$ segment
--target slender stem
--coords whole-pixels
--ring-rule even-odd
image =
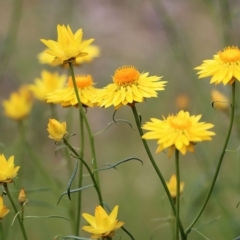
[[[4,234],[2,223],[1,219],[0,221],[0,239],[4,239],[3,240],[5,239]]]
[[[175,217],[176,217],[176,211],[174,203],[168,188],[166,184],[165,180],[154,159],[149,148],[147,143],[145,139],[142,138],[143,132],[137,111],[135,105],[131,107],[133,112],[134,117],[136,122],[137,127],[142,140],[144,146],[150,160],[161,182],[167,195],[173,212]],[[183,227],[180,220],[179,221],[179,226],[182,239],[186,239],[185,233],[184,232]]]
[[[92,132],[85,113],[83,109],[82,103],[81,103],[78,90],[74,73],[73,66],[72,62],[70,60],[69,62],[69,66],[71,74],[74,87],[74,89],[78,103],[79,109],[79,114],[82,115],[83,119],[84,122],[86,127],[89,138],[92,155],[92,162],[94,174],[94,176],[98,185],[98,186],[100,190],[100,184],[99,180],[98,171],[94,171],[97,169],[96,152],[95,154],[94,138]]]
[[[18,211],[12,198],[10,194],[10,191],[9,191],[7,183],[4,183],[3,185],[7,195],[13,207],[16,214],[18,214],[17,217],[18,221],[20,225],[21,230],[24,238],[24,240],[28,240],[28,239],[24,226],[23,221],[21,221],[21,219],[18,213]]]
[[[103,200],[101,194],[101,192],[94,176],[90,168],[87,164],[76,151],[68,142],[66,139],[63,139],[64,144],[70,149],[73,154],[74,152],[74,154],[83,164],[86,168],[92,180],[98,196],[100,205],[103,207],[104,206],[103,204]]]
[[[175,156],[176,172],[177,189],[176,202],[176,230],[175,228],[176,234],[176,240],[180,239],[179,238],[179,229],[180,213],[180,177],[179,160],[179,152],[176,148],[175,152]]]
[[[80,235],[79,234],[80,220],[81,219],[80,216],[82,202],[82,191],[79,191],[78,194],[77,199],[77,209],[76,214],[77,212],[76,229],[76,236]],[[81,149],[80,153],[79,153],[82,159],[84,158],[84,129],[82,116],[81,114],[80,123],[80,127],[81,145],[80,149]],[[83,177],[83,164],[81,160],[80,163],[79,171],[78,182],[78,188],[80,188],[82,187]]]
[[[51,117],[57,119],[58,118],[58,114],[56,110],[55,104],[51,103],[50,103]]]
[[[225,155],[226,150],[229,140],[231,133],[234,120],[235,106],[235,96],[236,86],[235,81],[232,85],[232,100],[231,111],[231,115],[229,127],[225,142],[221,153],[220,157],[213,180],[210,187],[209,191],[203,204],[199,212],[195,218],[189,226],[185,231],[185,232],[187,236],[191,231],[192,228],[198,220],[202,214],[206,206],[214,188],[216,182],[221,166],[223,159]]]

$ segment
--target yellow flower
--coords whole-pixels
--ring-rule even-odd
[[[112,105],[117,109],[118,108],[125,105],[129,105],[133,104],[137,102],[143,102],[146,98],[157,97],[157,91],[164,90],[164,86],[166,83],[166,81],[160,81],[162,77],[154,76],[149,76],[148,77],[149,73],[140,73],[135,67],[131,66],[124,66],[117,69],[113,77],[113,83],[105,87],[98,95],[93,101],[99,103],[101,107],[105,107],[106,108]]]
[[[14,92],[10,95],[10,99],[8,100],[4,100],[2,104],[3,104],[4,109],[5,113],[6,116],[14,120],[21,120],[25,118],[29,113],[32,107],[32,96],[28,86],[23,86],[18,92]]]
[[[7,208],[4,204],[3,206],[4,202],[3,204],[3,198],[4,197],[0,196],[0,220],[4,218],[9,212],[11,210],[7,209]]]
[[[49,40],[41,39],[41,42],[45,44],[48,48],[45,52],[55,57],[52,64],[59,64],[66,63],[70,61],[74,62],[77,57],[85,56],[88,54],[85,50],[86,47],[91,44],[94,40],[95,39],[91,39],[83,41],[82,40],[82,36],[83,34],[82,29],[78,29],[76,33],[74,35],[69,25],[67,27],[63,25],[58,25],[57,27],[58,37],[58,41]]]
[[[176,198],[177,194],[177,183],[176,176],[177,175],[173,174],[170,179],[169,182],[166,183],[169,190],[170,194],[172,197],[172,198]],[[184,182],[180,182],[180,195],[183,191],[184,187]]]
[[[176,105],[178,109],[187,109],[187,108],[189,104],[189,97],[185,94],[181,94],[179,95],[178,95],[175,102],[176,102]]]
[[[49,138],[54,139],[56,141],[61,141],[66,134],[67,134],[66,127],[66,122],[63,122],[61,123],[55,119],[49,119],[48,128],[47,130],[49,134]]]
[[[100,55],[100,51],[98,46],[92,45],[90,45],[86,47],[85,46],[84,51],[88,53],[88,55],[79,57],[76,58],[76,63],[74,64],[80,65],[84,63],[87,63],[92,61],[92,60]],[[45,51],[42,51],[38,56],[38,58],[41,64],[49,64],[53,66],[56,66],[61,65],[65,66],[65,64],[59,63],[53,63],[55,57],[49,54]]]
[[[46,101],[46,95],[50,93],[57,89],[62,88],[67,78],[66,75],[61,75],[60,77],[58,73],[51,73],[45,70],[44,69],[41,73],[41,78],[36,78],[34,82],[36,83],[29,86],[30,89],[33,93],[36,98],[42,101]]]
[[[221,110],[225,110],[229,109],[229,101],[227,97],[223,94],[217,90],[212,90],[211,95],[213,103],[214,108],[220,109]]]
[[[211,136],[215,135],[215,133],[207,130],[213,127],[213,124],[203,122],[199,122],[201,115],[196,115],[190,116],[189,112],[181,110],[177,115],[170,115],[162,120],[154,118],[151,119],[151,122],[148,122],[142,126],[142,128],[149,131],[142,136],[142,138],[147,139],[157,139],[158,147],[156,153],[160,152],[164,149],[169,148],[168,155],[170,158],[175,148],[185,155],[187,151],[194,152],[194,146],[196,142],[200,142],[206,140],[211,140]]]
[[[74,106],[78,106],[78,103],[73,84],[72,77],[68,78],[68,86],[62,89],[58,89],[51,93],[47,95],[47,102],[50,103],[60,103],[63,107]],[[84,106],[93,107],[94,105],[92,102],[92,100],[96,95],[99,90],[93,87],[94,84],[91,75],[76,75],[75,78],[78,90],[78,92],[81,102]]]
[[[218,84],[222,82],[224,85],[228,84],[232,84],[236,79],[240,82],[240,51],[238,47],[234,47],[234,46],[231,47],[229,46],[220,51],[215,55],[214,55],[213,59],[203,61],[203,63],[199,66],[194,69],[199,70],[201,70],[196,74],[199,74],[199,78],[209,77],[210,76],[212,77],[210,83],[213,83]]]
[[[0,184],[4,183],[8,183],[13,182],[13,178],[16,177],[18,171],[20,167],[19,166],[15,167],[14,162],[14,156],[11,156],[7,161],[5,157],[6,156],[0,154]]]
[[[97,239],[95,238],[107,237],[111,237],[114,235],[114,231],[118,229],[124,225],[124,222],[119,222],[117,219],[118,210],[118,206],[115,206],[109,216],[104,209],[103,209],[100,205],[96,207],[95,212],[95,217],[86,213],[83,213],[82,215],[90,225],[91,226],[85,226],[82,228],[83,230],[93,234],[91,238]]]

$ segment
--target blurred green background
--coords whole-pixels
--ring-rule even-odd
[[[22,84],[32,83],[34,79],[40,76],[40,72],[44,69],[66,73],[66,69],[39,64],[37,54],[46,48],[39,39],[57,39],[56,24],[69,24],[74,32],[83,27],[84,39],[95,37],[95,43],[101,50],[100,57],[76,70],[77,73],[87,73],[92,74],[97,87],[102,87],[111,82],[115,70],[122,65],[133,65],[141,72],[148,72],[152,75],[162,76],[168,83],[165,91],[159,92],[159,97],[137,105],[143,124],[151,117],[160,117],[177,113],[180,109],[177,103],[178,97],[183,95],[189,100],[185,108],[192,114],[202,114],[202,121],[213,123],[216,135],[211,142],[197,144],[194,152],[180,157],[181,180],[185,182],[185,188],[181,198],[181,219],[185,228],[189,225],[200,209],[210,185],[224,142],[229,120],[228,115],[211,107],[211,90],[216,88],[230,98],[230,86],[214,86],[209,84],[209,79],[198,80],[194,67],[200,65],[203,60],[209,59],[220,50],[229,45],[240,46],[240,2],[235,0],[192,0],[169,1],[151,0],[123,0],[119,1],[101,0],[96,1],[80,0],[63,1],[57,0],[46,1],[26,0],[0,0],[0,100],[8,98],[10,93],[17,90]],[[99,167],[105,163],[114,162],[130,157],[137,157],[143,160],[143,166],[135,160],[119,166],[116,170],[99,172],[104,199],[111,209],[116,205],[120,206],[118,219],[125,222],[125,226],[137,240],[156,239],[172,239],[171,225],[165,218],[171,216],[171,210],[162,186],[144,150],[136,128],[130,107],[124,107],[117,112],[116,118],[125,119],[132,123],[134,129],[123,123],[114,124],[105,132],[96,136],[95,141]],[[46,129],[51,113],[49,106],[36,100],[31,114],[24,122],[26,137],[31,149],[27,149],[21,139],[18,124],[4,116],[2,105],[0,113],[0,153],[4,153],[6,157],[15,155],[15,164],[21,166],[16,183],[9,186],[16,199],[21,186],[25,188],[29,202],[25,215],[63,215],[74,222],[76,195],[72,195],[72,202],[64,196],[58,207],[56,204],[59,197],[66,189],[69,178],[73,169],[75,160],[66,158],[64,152],[59,151],[55,152],[56,146],[48,136]],[[239,125],[239,109],[237,109],[236,119],[228,149],[233,151],[227,152],[212,196],[205,211],[195,226],[196,231],[190,232],[189,239],[233,239],[240,235],[240,208],[236,207],[240,200]],[[61,219],[25,219],[25,225],[29,238],[34,240],[53,239],[57,235],[74,235],[73,224]],[[102,109],[88,109],[87,113],[93,133],[105,128],[112,119],[114,108]],[[79,146],[78,110],[74,108],[63,108],[57,106],[60,121],[67,121],[69,133],[77,133],[71,140],[74,146]],[[150,146],[158,165],[167,181],[175,171],[174,158],[168,159],[166,153],[155,155],[156,141],[150,141]],[[4,198],[5,204],[12,210],[3,220],[4,229],[8,232],[7,240],[22,239],[18,222],[10,229],[14,213],[8,200]],[[82,212],[94,213],[95,207],[98,203],[96,194],[92,188],[83,191],[83,199]],[[35,162],[38,157],[51,181],[44,176]],[[115,239],[130,239],[123,231],[119,230]],[[84,178],[84,185],[88,185],[91,181],[87,174]],[[91,161],[90,151],[86,150],[86,160]],[[237,83],[237,100],[239,105],[239,87]],[[90,236],[81,231],[81,236]],[[82,225],[87,223],[82,219]]]

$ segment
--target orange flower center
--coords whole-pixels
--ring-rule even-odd
[[[77,87],[79,88],[83,88],[88,87],[93,85],[93,81],[91,75],[76,75],[75,78]],[[74,87],[72,79],[72,77],[69,77],[68,80],[68,86],[70,87]]]
[[[236,47],[232,46],[234,47],[228,47],[224,49],[225,50],[219,52],[218,54],[221,60],[226,63],[230,63],[240,61],[240,50]]]
[[[170,117],[169,121],[171,126],[175,129],[180,130],[185,130],[189,128],[191,124],[191,121],[190,123],[189,119],[179,117],[175,116],[171,116],[173,117]]]
[[[129,85],[135,82],[139,79],[140,75],[139,71],[135,68],[132,66],[125,66],[118,68],[115,72],[115,73],[113,77],[113,81],[117,84],[121,86],[124,85]]]

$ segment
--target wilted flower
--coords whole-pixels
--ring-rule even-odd
[[[74,106],[78,106],[78,101],[75,92],[73,84],[72,77],[68,77],[68,82],[66,87],[62,89],[58,89],[51,93],[47,96],[47,102],[50,103],[60,103],[63,107]],[[76,75],[75,78],[81,103],[85,106],[89,107],[93,107],[95,105],[92,103],[92,99],[97,95],[98,89],[97,89],[93,86],[94,84],[91,75]]]
[[[109,216],[104,209],[103,209],[100,205],[96,207],[95,212],[95,216],[90,215],[86,213],[83,213],[82,215],[90,225],[91,226],[84,226],[82,229],[92,234],[91,238],[95,239],[98,238],[111,237],[114,235],[114,231],[118,229],[124,225],[124,222],[119,222],[117,219],[118,210],[118,206],[115,206]]]
[[[101,107],[105,107],[106,108],[112,105],[117,109],[118,108],[125,105],[130,105],[139,102],[143,102],[147,98],[157,97],[157,91],[163,90],[166,83],[166,81],[160,81],[162,77],[154,76],[149,76],[148,77],[149,73],[140,73],[135,67],[131,66],[124,66],[117,69],[113,77],[113,83],[106,86],[96,97],[93,101],[99,103]]]
[[[3,197],[1,195],[0,197],[0,221],[8,214],[10,210],[4,205],[3,201]]]
[[[74,35],[69,25],[67,27],[63,25],[58,25],[57,28],[58,35],[58,39],[57,41],[41,39],[42,43],[44,43],[48,48],[45,52],[54,57],[53,64],[61,64],[66,63],[70,61],[75,62],[76,58],[83,56],[85,56],[88,54],[85,50],[85,48],[91,44],[94,40],[95,39],[91,39],[83,41],[82,40],[82,36],[83,34],[82,29],[78,29],[76,33]]]
[[[36,98],[42,101],[46,101],[46,95],[50,93],[57,89],[62,88],[63,88],[65,81],[66,83],[67,76],[65,75],[60,75],[57,73],[52,73],[45,70],[44,69],[41,73],[41,78],[36,78],[33,84],[29,86],[30,89],[33,93]]]
[[[169,182],[166,183],[169,190],[170,194],[172,197],[172,198],[176,198],[177,194],[177,183],[176,176],[177,175],[173,174],[170,179]],[[180,195],[183,191],[184,187],[184,182],[180,182]]]
[[[56,141],[61,141],[66,134],[67,134],[66,127],[66,122],[63,122],[61,123],[55,119],[49,119],[48,128],[47,130],[49,134],[49,138],[54,139]]]
[[[20,167],[20,166],[15,167],[14,160],[14,156],[11,156],[7,161],[3,154],[0,154],[0,184],[13,182],[13,178],[16,177],[18,171]]]
[[[214,55],[213,59],[203,61],[203,63],[199,66],[194,69],[198,70],[200,71],[196,74],[199,74],[199,78],[209,77],[210,76],[212,77],[210,83],[213,83],[218,84],[222,82],[224,85],[229,84],[231,84],[236,80],[240,81],[240,51],[238,47],[234,47],[234,46],[231,47],[229,46],[220,51],[215,55]]]
[[[24,86],[20,88],[18,92],[15,92],[11,93],[9,100],[4,100],[2,104],[3,104],[4,109],[5,113],[6,116],[14,120],[21,120],[25,118],[29,113],[32,107],[32,103],[33,103],[32,99],[32,95],[30,91],[28,86]]]
[[[24,188],[21,188],[21,189],[18,196],[18,201],[20,204],[21,205],[25,205],[23,204],[27,201],[26,194]]]
[[[169,148],[168,156],[170,157],[175,149],[179,150],[184,156],[187,151],[194,152],[194,146],[196,142],[200,142],[206,140],[211,140],[211,136],[215,135],[215,133],[207,130],[214,126],[213,124],[202,122],[198,122],[202,115],[196,115],[190,116],[189,112],[181,111],[176,115],[170,115],[162,120],[157,119],[155,118],[151,118],[151,122],[148,122],[142,126],[142,128],[149,131],[142,136],[142,138],[147,139],[157,139],[158,149],[157,147],[157,152],[161,152],[164,149]]]

